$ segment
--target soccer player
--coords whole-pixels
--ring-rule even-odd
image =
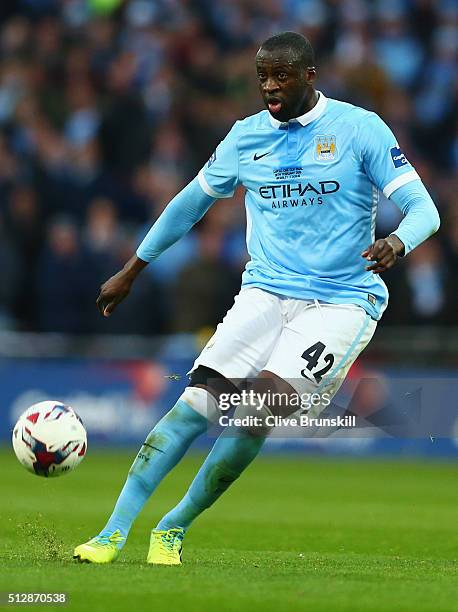
[[[183,536],[193,520],[219,497],[257,455],[269,432],[266,417],[294,412],[258,399],[266,389],[289,394],[320,393],[333,397],[350,367],[371,338],[388,302],[388,290],[379,275],[439,229],[439,214],[418,175],[404,155],[389,128],[375,113],[329,98],[315,89],[314,53],[308,39],[288,31],[265,40],[255,58],[261,96],[267,109],[237,122],[196,177],[169,204],[125,267],[103,284],[96,305],[108,317],[128,294],[137,274],[198,222],[216,199],[231,197],[239,183],[246,188],[247,243],[250,259],[243,274],[241,292],[190,371],[190,383],[171,410],[155,425],[136,457],[110,519],[99,535],[74,550],[75,559],[103,564],[117,559],[134,520],[163,477],[178,463],[195,438],[220,417],[219,394],[236,392],[236,382],[250,377],[254,392],[238,406],[235,415],[260,417],[261,426],[229,426],[217,440],[183,499],[152,530],[147,563],[180,565]],[[373,241],[379,190],[395,202],[405,216],[397,229],[386,238]]]

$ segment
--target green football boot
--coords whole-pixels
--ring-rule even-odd
[[[126,539],[118,529],[110,535],[98,535],[87,542],[76,547],[73,554],[73,558],[81,562],[97,563],[101,564],[114,562],[118,557],[120,553],[120,549],[117,545],[122,543]]]
[[[151,533],[150,545],[147,560],[147,564],[160,565],[181,565],[182,561],[182,542],[185,531],[181,528],[173,528],[165,531],[153,529]]]

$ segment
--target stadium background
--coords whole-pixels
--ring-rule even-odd
[[[37,400],[54,396],[75,406],[88,426],[91,445],[138,443],[161,413],[170,407],[186,382],[185,372],[236,294],[245,260],[243,189],[232,200],[217,202],[201,223],[140,276],[132,294],[110,320],[102,319],[94,305],[99,285],[125,262],[172,196],[194,176],[236,119],[261,109],[252,60],[261,41],[274,32],[291,28],[308,36],[316,48],[319,87],[328,95],[376,110],[392,126],[407,157],[417,168],[441,212],[442,230],[385,275],[392,299],[373,342],[351,374],[352,381],[367,377],[389,387],[399,378],[412,392],[423,388],[422,408],[435,415],[438,404],[445,408],[425,433],[403,429],[404,436],[421,440],[368,439],[356,441],[302,441],[303,450],[352,453],[395,452],[458,455],[458,418],[456,406],[458,263],[457,165],[458,161],[456,43],[456,2],[445,0],[347,1],[317,0],[132,0],[128,2],[92,0],[2,0],[0,11],[0,351],[1,439],[6,442],[18,412]],[[399,223],[400,212],[387,200],[380,202],[377,232],[383,237]],[[366,413],[375,410],[377,389],[365,393]]]

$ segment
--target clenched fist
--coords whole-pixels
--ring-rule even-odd
[[[366,249],[361,254],[362,257],[369,261],[374,261],[375,263],[366,267],[366,271],[371,271],[375,274],[378,274],[391,268],[395,263],[398,257],[404,254],[404,244],[396,235],[392,234],[384,239],[380,239]]]

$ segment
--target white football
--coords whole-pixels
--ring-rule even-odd
[[[85,456],[87,448],[87,436],[86,431],[80,418],[72,408],[58,401],[49,400],[34,404],[23,413],[18,420],[13,430],[12,441],[15,454],[22,465],[29,471],[37,475],[47,477],[55,477],[69,472],[76,468]]]

